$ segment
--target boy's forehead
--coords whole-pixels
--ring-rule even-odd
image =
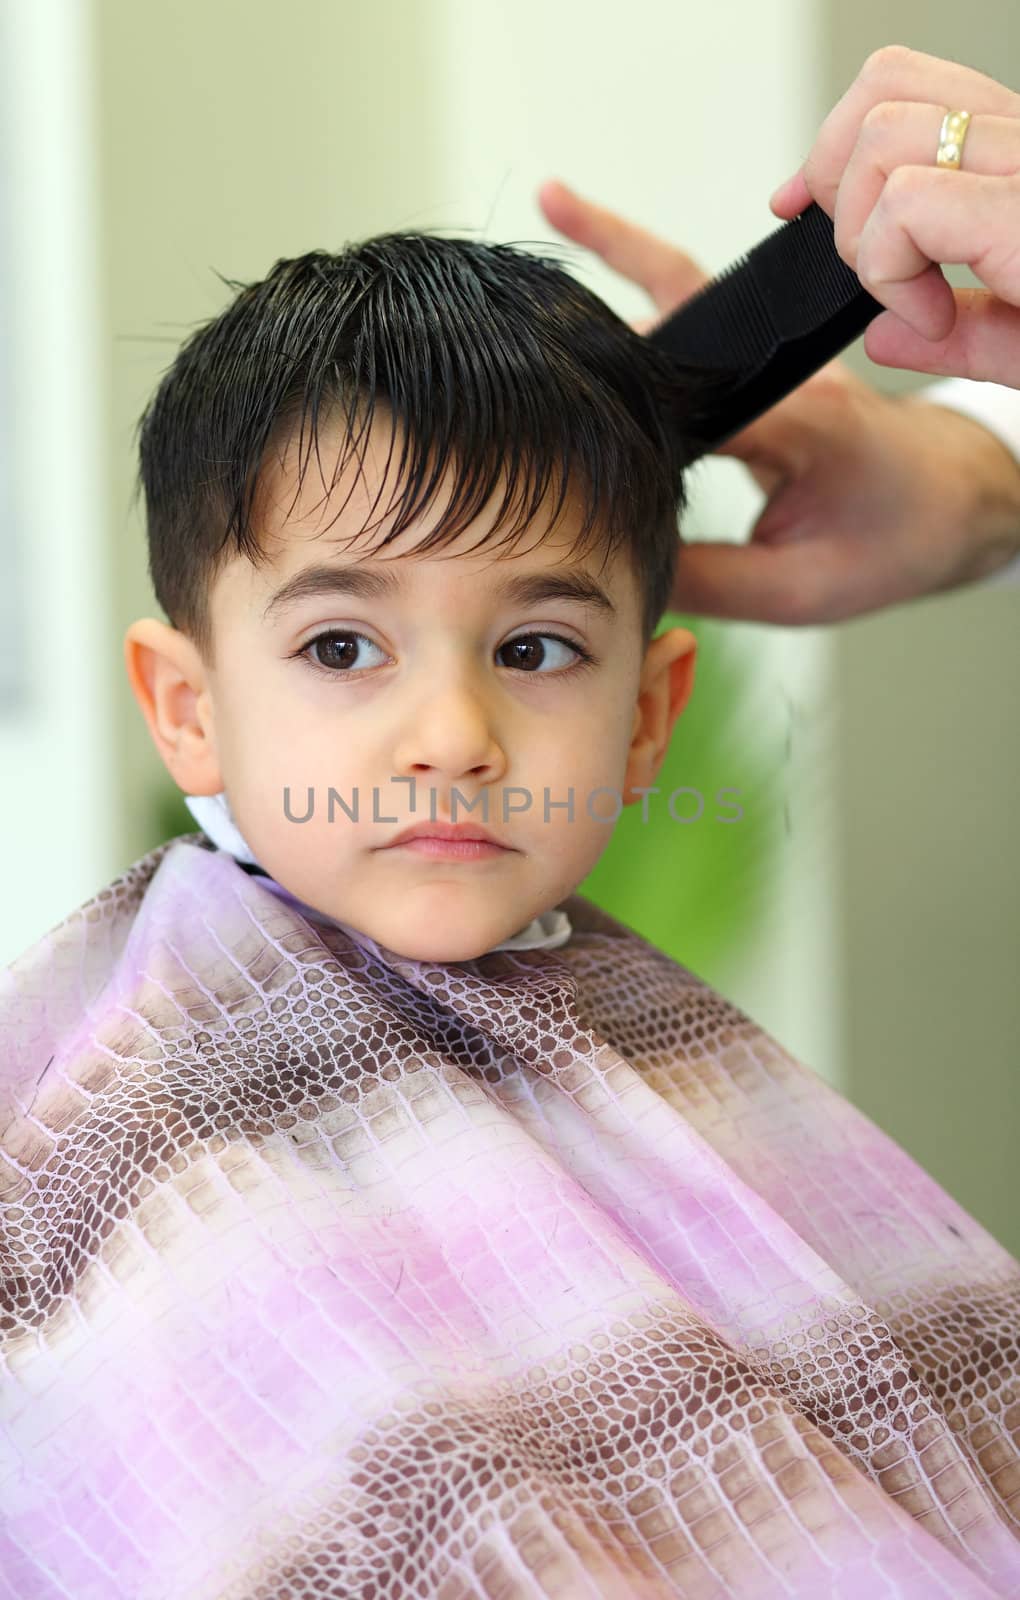
[[[569,481],[563,505],[554,521],[559,485],[547,494],[536,514],[521,530],[516,512],[500,517],[503,483],[469,525],[424,552],[420,546],[445,523],[456,483],[456,468],[449,466],[423,508],[393,537],[388,537],[399,513],[402,486],[399,468],[402,446],[399,433],[377,417],[359,452],[338,465],[347,435],[334,423],[320,421],[318,452],[305,435],[299,456],[296,428],[264,463],[252,514],[262,559],[256,566],[244,554],[233,557],[222,577],[247,609],[256,604],[279,615],[278,595],[304,573],[323,568],[381,568],[405,586],[414,586],[414,571],[426,562],[436,562],[440,572],[477,577],[496,587],[515,574],[552,572],[582,576],[609,598],[620,623],[638,603],[636,580],[622,551],[609,555],[607,538],[595,535],[578,544],[587,500],[578,484]],[[517,530],[509,537],[509,521]]]

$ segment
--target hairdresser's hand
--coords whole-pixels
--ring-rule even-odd
[[[814,200],[835,220],[836,247],[871,294],[889,309],[874,320],[865,333],[865,352],[877,363],[931,373],[990,380],[1020,389],[1020,96],[974,69],[899,46],[888,46],[873,54],[824,122],[803,167],[775,191],[770,204],[775,214],[788,221]],[[959,169],[940,169],[935,162],[943,116],[949,110],[968,110],[972,119],[964,141]],[[952,289],[937,263],[966,263],[987,290]]]
[[[971,419],[918,398],[881,396],[836,360],[721,447],[719,453],[740,458],[769,499],[746,544],[681,543],[672,608],[678,612],[791,625],[835,621],[975,580],[1003,566],[1020,550],[1020,469],[1011,453],[987,430]],[[595,251],[607,264],[648,292],[661,316],[667,313],[705,282],[705,275],[689,255],[552,181],[544,185],[538,197],[547,220],[567,237]]]

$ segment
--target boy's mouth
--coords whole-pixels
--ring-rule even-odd
[[[487,858],[510,852],[512,847],[504,846],[485,829],[475,824],[467,823],[455,825],[438,822],[422,822],[406,828],[383,848],[400,848],[409,850],[416,854],[449,860],[471,860]]]
[[[445,860],[476,860],[501,856],[512,852],[504,847],[480,840],[448,840],[431,837],[418,837],[394,846],[388,847]]]
[[[399,833],[390,841],[390,846],[403,844],[416,839],[429,839],[448,842],[483,842],[499,848],[505,848],[488,830],[474,823],[450,824],[436,822],[420,822],[410,826]]]

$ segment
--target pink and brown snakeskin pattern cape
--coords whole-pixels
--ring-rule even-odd
[[[649,1600],[653,1597],[982,1597],[1020,1594],[1019,1265],[883,1133],[695,975],[577,894],[562,902],[576,931],[562,948],[499,952],[452,964],[421,963],[307,920],[197,833],[154,849],[31,948],[0,977],[0,1594],[13,1600],[496,1600]]]

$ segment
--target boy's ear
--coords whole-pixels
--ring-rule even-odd
[[[186,793],[200,795],[218,794],[224,787],[217,754],[212,706],[206,680],[206,670],[196,647],[184,633],[155,618],[143,618],[130,625],[124,638],[124,654],[129,681],[161,758],[178,786]]]
[[[633,804],[643,797],[630,791],[635,788],[647,788],[652,785],[664,759],[676,721],[687,705],[693,688],[697,648],[696,638],[689,630],[677,627],[668,630],[653,640],[647,650],[641,673],[630,748],[622,793],[623,804]]]

